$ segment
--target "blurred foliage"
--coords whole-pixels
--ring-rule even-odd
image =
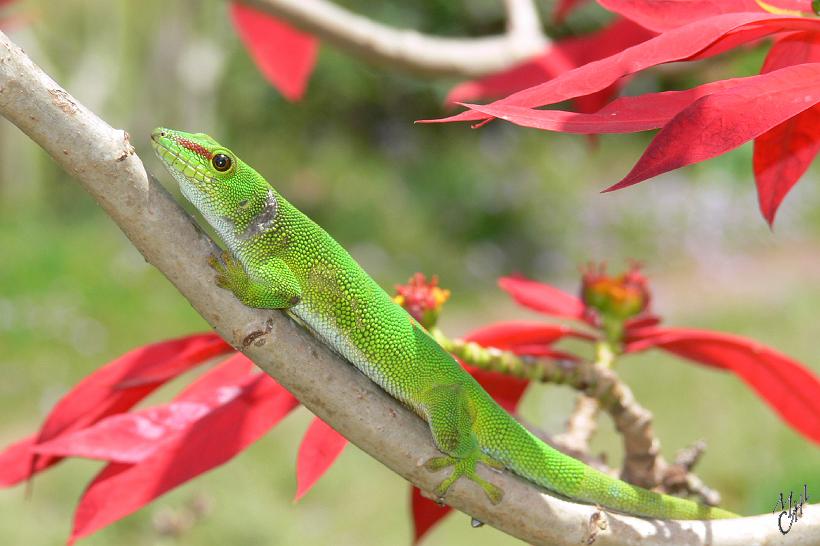
[[[209,133],[232,148],[349,249],[386,288],[416,272],[437,273],[454,294],[441,326],[453,336],[494,319],[524,317],[494,287],[497,275],[518,271],[572,288],[582,261],[640,259],[657,281],[656,310],[682,324],[726,330],[758,338],[820,370],[816,354],[820,227],[820,190],[814,168],[785,201],[773,235],[757,213],[749,147],[613,195],[596,192],[621,177],[635,161],[651,135],[601,137],[594,143],[583,137],[542,133],[495,122],[480,130],[451,125],[413,125],[414,120],[445,115],[441,102],[452,82],[419,80],[361,63],[324,46],[305,101],[289,105],[263,81],[235,38],[224,2],[86,1],[58,3],[28,0],[14,8],[34,18],[11,36],[55,79],[114,126],[127,129],[147,167],[177,194],[151,153],[146,136],[156,124]],[[158,272],[149,267],[95,204],[41,150],[4,120],[0,124],[0,328],[0,445],[29,432],[62,393],[101,363],[135,346],[208,327]],[[308,415],[303,410],[226,468],[207,475],[85,542],[89,544],[340,544],[409,543],[408,488],[402,480],[352,448],[309,495],[295,507],[293,460]],[[779,492],[819,483],[816,449],[786,427],[733,377],[650,354],[622,364],[622,372],[641,402],[655,413],[657,429],[667,455],[700,437],[711,445],[698,473],[724,494],[728,508],[745,513],[769,512]],[[73,461],[37,479],[32,500],[26,501],[22,488],[0,492],[0,535],[7,544],[54,544],[66,537],[74,503],[99,464]],[[447,35],[480,35],[504,28],[499,1],[370,4],[361,0],[342,3],[389,23]],[[689,86],[725,74],[751,74],[762,60],[762,48],[698,64],[694,71],[671,65],[631,81],[628,93]],[[560,430],[574,394],[556,386],[533,388],[523,413],[548,430]],[[152,521],[183,509],[195,493],[207,495],[214,509],[177,538],[160,535]],[[432,535],[429,544],[515,542],[490,529],[472,530],[466,517],[455,516]],[[550,33],[556,37],[594,29],[606,16],[592,4]],[[594,448],[618,454],[618,438],[605,420]]]

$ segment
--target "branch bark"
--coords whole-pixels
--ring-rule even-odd
[[[541,29],[540,19],[533,0],[504,0],[508,25],[507,31],[504,35],[476,38],[446,38],[427,35],[411,30],[393,28],[349,11],[329,0],[240,0],[245,4],[288,22],[295,27],[314,35],[348,53],[369,62],[388,66],[394,69],[426,76],[480,77],[508,69],[542,52],[549,42]]]
[[[21,50],[0,32],[0,113],[20,128],[83,186],[100,204],[150,263],[160,270],[218,332],[300,399],[306,406],[366,452],[423,490],[431,490],[440,478],[421,467],[424,460],[437,454],[425,423],[280,313],[246,308],[226,291],[216,288],[206,260],[215,245],[157,182],[150,178],[123,130],[115,130],[69,95],[35,65]],[[494,473],[482,468],[480,472],[507,492],[501,505],[491,506],[480,489],[462,479],[454,485],[446,500],[451,506],[523,540],[533,544],[574,545],[588,538],[590,521],[598,522],[602,515],[593,507],[568,502],[544,493],[509,473]],[[608,513],[606,530],[595,526],[598,545],[706,544],[741,545],[775,542],[780,535],[773,515],[707,522],[656,521]],[[791,546],[814,544],[820,529],[820,511],[809,505],[802,520],[796,523],[786,539]]]

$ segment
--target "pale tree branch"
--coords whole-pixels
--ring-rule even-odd
[[[597,428],[597,422],[600,406],[597,399],[581,394],[576,397],[575,405],[567,421],[566,430],[557,437],[562,442],[571,446],[576,452],[588,453],[589,443]],[[610,368],[615,360],[615,353],[607,342],[599,341],[595,345],[596,356],[594,366]]]
[[[576,452],[583,453],[588,452],[589,447],[589,443],[597,428],[597,420],[600,407],[596,399],[580,393],[576,398],[574,407],[568,419],[565,431],[555,437],[557,441]]]
[[[473,38],[447,38],[428,35],[412,30],[394,28],[354,13],[328,0],[242,0],[243,3],[288,22],[295,27],[313,35],[356,57],[400,71],[429,76],[480,77],[508,69],[542,52],[549,42],[541,29],[541,22],[533,0],[504,0],[507,16],[507,32],[503,35]]]
[[[617,431],[624,437],[624,460],[620,477],[626,481],[651,489],[658,484],[666,464],[660,453],[660,443],[655,435],[652,425],[652,413],[637,402],[631,389],[610,369],[595,368],[594,379],[595,384],[592,388],[592,394],[599,402],[603,409],[611,415]]]
[[[215,287],[207,259],[215,245],[157,182],[149,177],[123,131],[113,129],[68,94],[31,62],[21,49],[0,32],[0,113],[21,129],[82,185],[98,202],[151,264],[158,268],[218,332],[296,396],[306,406],[366,452],[423,490],[431,490],[442,477],[425,471],[421,462],[436,454],[427,425],[281,313],[246,308],[228,292]],[[544,493],[507,472],[495,473],[483,468],[479,472],[507,492],[502,504],[491,506],[481,489],[465,479],[456,482],[445,502],[479,520],[532,544],[575,545],[587,539],[591,522],[602,517],[594,507],[568,502]],[[657,521],[607,513],[605,529],[596,532],[598,545],[713,544],[745,546],[756,543],[774,543],[779,534],[772,515],[717,521]],[[811,545],[820,531],[820,511],[811,505],[787,536],[788,545]]]

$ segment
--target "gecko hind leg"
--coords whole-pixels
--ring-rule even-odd
[[[436,445],[446,455],[431,458],[424,464],[427,471],[436,472],[453,466],[453,472],[439,484],[434,491],[435,495],[440,498],[444,497],[449,488],[462,476],[478,484],[484,491],[493,504],[498,504],[503,499],[503,490],[480,477],[475,470],[479,462],[496,469],[503,468],[503,464],[493,459],[481,451],[472,428],[475,417],[462,387],[458,385],[433,387],[425,397],[428,421]]]

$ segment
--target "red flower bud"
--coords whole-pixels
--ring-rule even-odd
[[[437,276],[433,275],[428,283],[424,273],[416,273],[405,285],[396,285],[396,294],[393,300],[400,305],[423,326],[428,329],[435,326],[442,306],[450,298],[450,291],[439,287]]]
[[[641,273],[638,264],[633,264],[628,271],[618,276],[607,276],[605,264],[598,265],[590,263],[583,272],[581,295],[584,302],[588,308],[595,311],[603,319],[614,319],[622,321],[640,314],[647,309],[650,299],[647,278]]]

